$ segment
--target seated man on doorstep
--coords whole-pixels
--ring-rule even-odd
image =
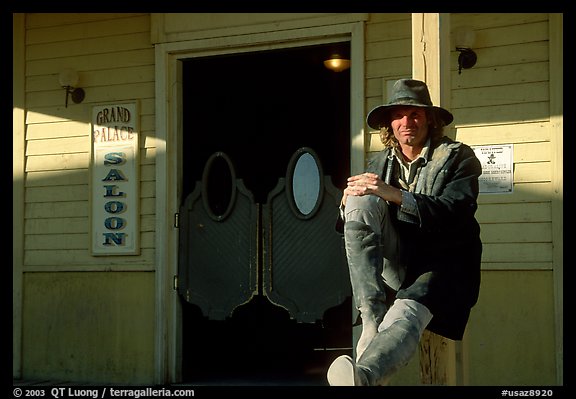
[[[478,179],[482,172],[481,164],[470,147],[443,135],[443,127],[453,122],[453,115],[445,109],[432,104],[428,88],[424,82],[411,79],[402,79],[395,82],[388,103],[374,108],[367,117],[367,125],[379,130],[385,148],[370,162],[366,172],[349,178],[342,200],[339,230],[343,232],[354,301],[362,319],[362,334],[357,343],[355,360],[346,355],[336,358],[328,369],[327,377],[330,385],[359,386],[384,385],[399,368],[405,366],[416,351],[424,329],[454,340],[462,340],[471,309],[477,301],[479,293],[482,246],[479,225],[475,218],[479,188]]]

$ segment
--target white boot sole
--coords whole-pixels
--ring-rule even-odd
[[[330,386],[355,386],[355,364],[352,358],[346,355],[342,355],[335,359],[330,366],[328,370],[327,375],[328,382]]]

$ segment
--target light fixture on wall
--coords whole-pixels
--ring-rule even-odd
[[[66,94],[65,105],[67,108],[69,95],[71,97],[73,102],[77,104],[83,101],[85,97],[85,93],[83,89],[76,87],[79,80],[79,76],[77,72],[70,68],[68,68],[61,71],[59,75],[59,82],[62,87],[66,89]]]
[[[475,33],[470,26],[462,26],[454,30],[454,39],[456,50],[460,53],[458,57],[458,73],[461,74],[461,70],[471,68],[477,63],[477,54],[472,50],[475,40]]]
[[[350,60],[339,54],[335,53],[323,62],[325,67],[335,72],[341,72],[350,68]]]

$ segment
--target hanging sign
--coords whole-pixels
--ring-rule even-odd
[[[482,174],[479,178],[480,193],[513,193],[513,144],[504,144],[501,145],[472,146],[476,156],[480,161],[482,165]]]
[[[93,106],[92,118],[91,197],[91,238],[93,255],[135,255],[139,254],[139,140],[139,110],[136,103],[122,103],[118,104]]]

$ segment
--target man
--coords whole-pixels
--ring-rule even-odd
[[[340,225],[343,231],[354,301],[362,320],[362,333],[357,344],[355,362],[350,356],[339,356],[330,366],[327,376],[330,385],[385,385],[392,374],[407,363],[416,351],[424,329],[454,340],[461,340],[472,308],[478,299],[482,245],[480,239],[480,229],[474,215],[477,208],[478,178],[482,172],[481,165],[471,148],[443,136],[443,127],[453,122],[453,115],[445,109],[432,105],[426,83],[417,80],[403,79],[395,83],[388,103],[377,107],[368,114],[367,123],[372,129],[379,129],[385,148],[370,162],[366,172],[349,178],[342,200]]]

